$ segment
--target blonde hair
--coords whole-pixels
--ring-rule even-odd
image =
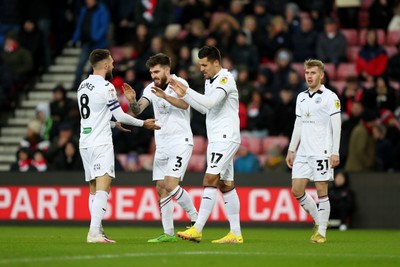
[[[312,67],[318,67],[318,69],[322,72],[324,72],[325,68],[324,70],[324,63],[322,61],[315,59],[309,59],[304,62],[304,68],[306,69]]]

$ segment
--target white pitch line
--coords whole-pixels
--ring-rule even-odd
[[[149,257],[153,256],[156,257],[182,255],[229,255],[252,256],[292,256],[296,257],[301,256],[308,256],[310,257],[315,256],[336,257],[344,257],[348,258],[352,257],[371,258],[380,258],[395,259],[400,258],[400,255],[383,255],[379,254],[371,255],[364,255],[348,253],[342,254],[333,254],[311,253],[283,253],[275,252],[277,253],[261,252],[243,252],[217,251],[189,251],[185,252],[178,252],[171,254],[171,252],[150,253],[131,253],[115,254],[93,255],[65,256],[59,257],[25,258],[4,259],[0,260],[0,265],[3,265],[13,263],[38,262],[61,261],[74,261],[83,260],[104,259],[108,259],[126,257]]]

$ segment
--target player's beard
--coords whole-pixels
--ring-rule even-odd
[[[160,88],[164,88],[167,83],[167,78],[168,77],[164,76],[162,77],[158,80],[153,80],[153,81],[156,86]]]
[[[105,76],[105,80],[112,81],[113,77],[112,70],[111,70],[107,71],[107,72]]]

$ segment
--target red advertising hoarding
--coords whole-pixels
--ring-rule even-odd
[[[1,186],[0,191],[0,220],[90,220],[88,208],[88,200],[89,188],[82,186]],[[237,187],[237,191],[241,202],[241,222],[303,222],[312,221],[311,217],[307,215],[292,196],[290,187]],[[154,187],[141,186],[135,187],[116,186],[111,189],[105,219],[112,220],[149,221],[160,220],[157,194]],[[226,221],[225,209],[222,194],[218,194],[217,202],[210,216],[209,221]],[[185,187],[198,209],[203,191],[203,187]],[[189,220],[183,209],[175,201],[174,220],[183,221]],[[307,192],[316,199],[316,191],[311,189]]]

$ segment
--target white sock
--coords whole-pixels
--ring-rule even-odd
[[[314,220],[315,224],[319,225],[319,220],[318,211],[316,203],[312,197],[307,193],[306,193],[301,197],[296,199],[303,208]]]
[[[105,191],[96,191],[92,205],[91,214],[90,233],[94,234],[98,234],[102,232],[100,232],[101,224],[102,220],[106,211],[107,205],[108,193]]]
[[[230,232],[237,236],[241,236],[240,217],[240,202],[237,193],[235,189],[232,190],[227,192],[223,194],[226,211],[227,215],[230,225]]]
[[[319,198],[318,212],[319,218],[319,224],[318,231],[322,236],[326,237],[326,234],[327,226],[330,214],[330,204],[329,197],[327,196],[323,196],[325,197]]]
[[[93,201],[94,199],[95,194],[91,194],[90,192],[88,200],[88,205],[90,214],[91,214]]]
[[[194,225],[196,229],[201,233],[208,219],[215,204],[216,200],[217,192],[217,188],[211,187],[205,187],[203,194],[202,200],[200,206],[198,217],[195,224]]]
[[[160,207],[162,223],[164,231],[164,233],[173,236],[174,234],[173,214],[174,208],[173,202],[171,196],[167,196],[167,197],[160,199],[159,203]]]
[[[198,216],[197,211],[189,195],[186,190],[182,188],[178,185],[175,189],[171,191],[169,195],[173,197],[183,209],[187,212],[189,216],[191,221],[194,222],[196,221]]]

